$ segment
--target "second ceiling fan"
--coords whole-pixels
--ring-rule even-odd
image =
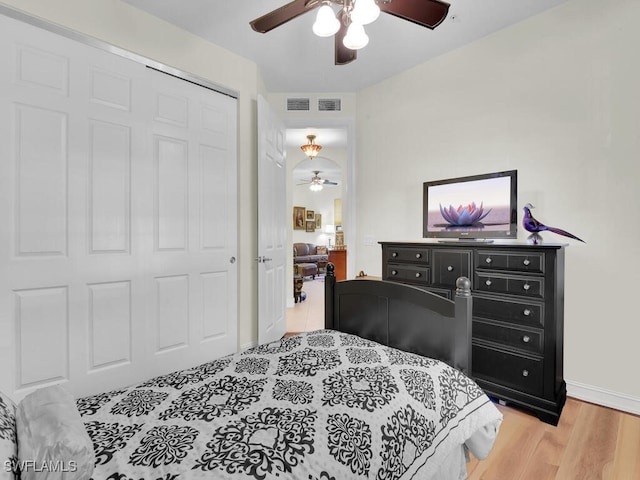
[[[445,19],[449,9],[449,4],[439,0],[295,0],[250,22],[251,27],[257,32],[265,33],[303,14],[320,7],[314,28],[314,32],[320,36],[335,36],[335,65],[342,65],[347,64],[357,59],[357,49],[365,46],[368,41],[363,26],[377,18],[377,14],[381,11],[433,30]],[[336,15],[331,7],[332,3],[340,8]]]
[[[305,185],[309,184],[312,191],[321,191],[324,185],[333,186],[337,185],[337,182],[331,181],[326,179],[322,179],[319,175],[320,171],[316,170],[312,172],[314,174],[309,181],[305,181],[297,185]]]

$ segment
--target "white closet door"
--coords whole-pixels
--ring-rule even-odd
[[[235,351],[237,346],[237,266],[235,256],[237,239],[236,162],[236,100],[153,70],[149,70],[153,100],[151,150],[151,182],[146,186],[153,199],[152,247],[144,251],[142,258],[151,268],[152,327],[154,334],[153,353],[156,358],[154,367],[158,373],[194,365]]]
[[[36,387],[63,382],[76,396],[103,391],[201,362],[236,350],[237,264],[229,262],[236,249],[236,100],[151,70],[145,66],[0,15],[0,300],[0,389],[18,399]]]

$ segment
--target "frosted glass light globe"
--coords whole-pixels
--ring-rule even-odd
[[[352,22],[349,26],[346,34],[343,40],[343,43],[346,48],[353,50],[357,50],[362,48],[366,46],[369,42],[369,38],[366,33],[362,24]]]
[[[315,21],[312,28],[314,33],[318,36],[323,37],[328,37],[334,35],[340,29],[340,22],[335,15],[332,8],[328,5],[323,5],[318,11]]]
[[[379,17],[380,13],[380,9],[374,0],[356,0],[353,11],[351,13],[351,17],[352,21],[358,23],[362,25],[366,25],[373,22]]]

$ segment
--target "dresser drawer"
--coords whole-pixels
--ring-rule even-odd
[[[473,314],[475,318],[493,319],[524,326],[539,327],[544,327],[544,305],[532,302],[522,302],[508,301],[497,299],[491,299],[475,296],[473,303]]]
[[[543,332],[540,330],[527,330],[488,323],[480,321],[473,321],[473,338],[503,345],[509,347],[517,348],[528,353],[543,354]]]
[[[415,247],[402,247],[386,246],[383,252],[384,257],[383,262],[410,262],[414,264],[429,264],[429,256],[430,250],[429,248]]]
[[[429,267],[426,267],[414,265],[409,265],[387,264],[385,272],[385,280],[412,283],[426,285],[430,283],[430,271]]]
[[[475,275],[474,290],[485,292],[501,293],[533,298],[543,298],[544,292],[543,284],[544,280],[541,278],[518,276],[510,276],[497,274],[493,274],[486,272],[477,272]]]
[[[461,276],[469,277],[471,269],[471,251],[458,251],[434,250],[432,253],[433,279],[433,284],[444,285],[454,287],[457,279]]]
[[[476,251],[476,268],[481,270],[484,269],[512,271],[536,273],[544,274],[544,253],[539,252],[531,253],[516,253],[502,252]]]
[[[483,346],[473,345],[472,350],[472,376],[527,393],[540,396],[543,394],[543,363],[542,359],[536,359],[492,349]]]

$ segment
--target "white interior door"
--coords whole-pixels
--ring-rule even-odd
[[[282,337],[286,331],[285,269],[286,265],[285,247],[287,227],[286,216],[286,174],[284,150],[285,130],[284,125],[262,96],[258,96],[258,103],[258,285],[259,302],[258,341],[261,344],[276,340]]]
[[[149,180],[138,186],[143,199],[153,198],[153,214],[143,217],[154,222],[145,226],[154,239],[152,244],[141,245],[139,257],[149,275],[151,315],[151,330],[154,334],[152,373],[161,373],[195,365],[237,351],[237,266],[235,257],[237,245],[237,153],[236,126],[237,107],[235,99],[148,68],[152,95],[151,133],[147,140],[151,160],[143,177]],[[138,241],[145,242],[149,235],[141,235]],[[142,211],[150,211],[147,204]]]
[[[236,100],[149,69],[143,65],[0,15],[0,316],[0,389],[18,399],[37,387],[63,382],[77,396],[115,388],[214,358],[237,350],[237,266],[232,260],[237,247],[236,178]]]

